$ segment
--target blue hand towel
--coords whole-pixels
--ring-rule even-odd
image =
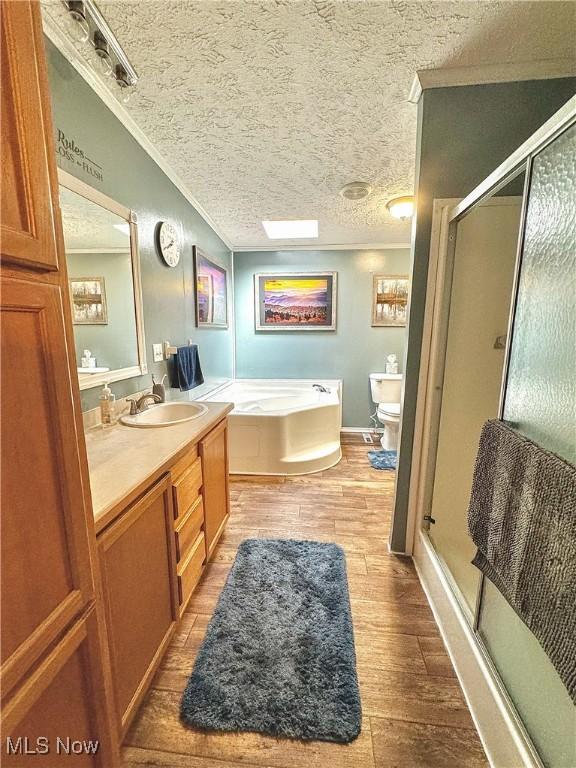
[[[187,391],[204,383],[204,379],[201,368],[197,345],[190,345],[177,348],[176,359],[176,368],[179,387],[181,391]]]

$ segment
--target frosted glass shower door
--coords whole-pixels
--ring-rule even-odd
[[[525,234],[503,415],[519,432],[571,462],[576,462],[576,127],[572,126],[539,153],[533,161],[525,228]],[[492,584],[486,579],[480,617],[479,632],[544,763],[550,768],[574,768],[576,764],[576,723],[574,707],[556,671],[535,638]]]
[[[504,361],[504,346],[495,342],[506,335],[512,294],[522,200],[521,196],[510,194],[489,199],[476,206],[458,223],[454,256],[440,417],[430,516],[436,521],[430,528],[429,537],[471,616],[475,606],[480,572],[470,563],[476,551],[467,529],[467,512],[479,436],[484,421],[498,416]],[[522,189],[522,177],[515,180],[514,193]]]

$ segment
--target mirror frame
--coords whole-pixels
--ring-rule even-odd
[[[90,389],[102,385],[106,382],[114,382],[127,379],[146,374],[147,369],[141,279],[138,245],[137,217],[134,211],[124,206],[67,172],[58,168],[58,180],[60,185],[102,207],[122,218],[129,224],[130,238],[130,249],[132,269],[138,363],[136,365],[91,375],[78,374],[79,386],[80,390]]]

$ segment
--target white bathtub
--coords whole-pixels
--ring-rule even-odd
[[[335,465],[341,458],[340,436],[341,422],[341,380],[286,380],[246,379],[235,381],[200,399],[212,402],[233,402],[235,407],[229,416],[229,436],[230,472],[236,474],[298,475],[320,471]],[[319,384],[328,389],[327,393],[318,391],[312,384]]]

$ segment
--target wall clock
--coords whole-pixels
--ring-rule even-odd
[[[156,242],[158,251],[162,258],[169,267],[174,267],[178,264],[180,259],[182,246],[179,231],[173,224],[167,221],[162,221],[157,224]]]

